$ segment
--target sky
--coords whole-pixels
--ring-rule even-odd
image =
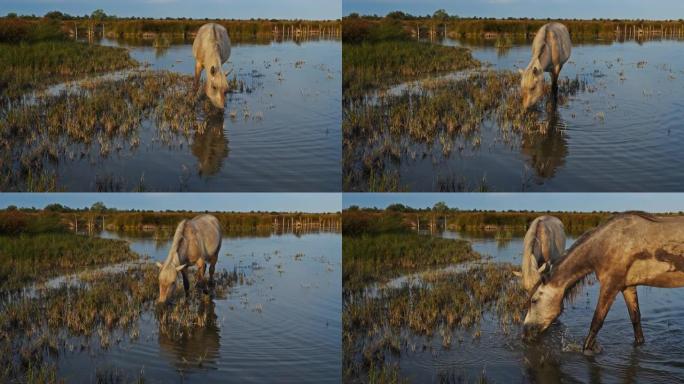
[[[322,212],[337,212],[341,210],[341,194],[336,193],[183,193],[72,193],[0,193],[0,209],[12,205],[19,207],[32,207],[41,208],[52,203],[58,203],[73,208],[89,207],[94,203],[100,201],[110,208],[116,208],[121,210],[134,209],[156,210],[229,211],[269,211],[288,212],[292,211],[317,213]]]
[[[684,1],[677,0],[528,0],[343,0],[343,15],[355,12],[362,14],[373,14],[384,15],[391,11],[399,10],[416,15],[432,14],[436,9],[444,9],[451,15],[466,17],[478,16],[483,17],[492,17],[577,18],[585,19],[600,18],[639,19],[675,19],[684,18]]]
[[[43,15],[49,11],[56,10],[73,15],[81,15],[88,14],[97,9],[103,9],[105,13],[119,16],[154,17],[231,18],[238,19],[261,18],[294,19],[337,19],[341,17],[341,0],[101,0],[97,1],[81,0],[0,0],[0,16],[12,12],[19,14],[30,14]]]
[[[381,194],[377,193],[346,193],[343,197],[343,208],[352,206],[385,208],[388,204],[399,203],[416,208],[432,207],[436,202],[443,201],[450,207],[465,210],[475,209],[486,210],[498,210],[573,211],[619,211],[638,210],[656,213],[675,212],[684,211],[684,194],[670,193],[523,193],[421,193]]]

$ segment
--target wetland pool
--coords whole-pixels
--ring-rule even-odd
[[[55,148],[51,156],[39,157],[40,169],[54,179],[57,190],[78,191],[339,191],[341,176],[339,164],[341,132],[341,45],[339,41],[322,39],[309,41],[275,41],[265,44],[233,43],[229,61],[222,66],[241,85],[239,90],[228,95],[224,112],[200,115],[206,129],[174,133],[163,132],[154,118],[144,118],[135,133],[100,133],[92,143],[72,138],[66,128],[56,137],[49,138]],[[192,55],[192,41],[160,47],[151,46],[151,42],[102,39],[97,44],[125,47],[146,71],[165,70],[189,76],[194,74],[194,59]],[[51,88],[58,92],[75,88],[62,84]],[[124,78],[130,70],[113,73],[115,78]],[[87,78],[92,81],[109,75]],[[39,142],[32,145],[39,147],[46,144]]]
[[[476,131],[459,134],[443,137],[416,140],[406,135],[391,138],[395,153],[384,161],[389,171],[397,175],[399,189],[413,191],[473,190],[500,191],[678,191],[684,189],[684,178],[679,171],[684,165],[681,149],[684,144],[684,66],[680,58],[684,42],[675,40],[656,40],[644,42],[626,41],[583,43],[574,45],[570,60],[561,71],[561,77],[577,82],[581,86],[556,103],[542,101],[538,106],[540,123],[548,128],[544,131],[514,132],[502,128],[498,118],[483,115]],[[473,56],[485,64],[483,71],[500,70],[515,72],[526,67],[532,51],[528,44],[516,44],[504,49],[494,47],[494,42],[464,42],[447,39],[442,44],[462,46],[471,49]],[[419,81],[410,83],[416,88],[421,88]],[[518,92],[517,80],[511,92]],[[494,113],[500,113],[502,106]]]
[[[590,383],[680,382],[684,371],[684,350],[681,342],[684,338],[684,303],[683,289],[661,289],[638,286],[638,292],[646,343],[639,347],[633,347],[633,330],[623,299],[618,295],[597,338],[604,351],[593,357],[583,356],[581,346],[588,330],[597,300],[599,285],[590,283],[583,287],[581,294],[572,302],[566,302],[564,313],[536,342],[526,344],[520,339],[521,327],[515,324],[509,332],[503,332],[496,318],[490,314],[484,316],[478,338],[473,337],[474,330],[456,331],[460,341],[452,343],[450,350],[443,348],[439,334],[430,339],[410,334],[407,336],[419,345],[426,343],[428,349],[412,351],[407,348],[402,349],[400,356],[393,357],[399,364],[401,377],[422,381],[460,380],[471,382],[485,376],[487,382]],[[493,234],[476,236],[453,232],[444,232],[443,237],[465,239],[471,242],[474,250],[491,257],[491,262],[509,262],[519,266],[523,237],[514,237],[504,241],[495,239]],[[570,246],[575,238],[569,237],[566,246]]]
[[[57,376],[71,382],[92,382],[96,370],[111,367],[129,377],[143,376],[146,382],[313,382],[339,383],[341,376],[340,348],[341,340],[341,238],[340,234],[323,232],[303,235],[284,234],[261,237],[224,238],[216,271],[224,269],[244,274],[244,281],[231,288],[226,299],[214,298],[205,309],[209,312],[207,325],[174,341],[160,333],[153,312],[144,312],[139,321],[140,336],[134,341],[126,337],[106,349],[92,348],[87,351],[61,351],[57,363]],[[164,262],[171,240],[123,235],[104,231],[102,237],[125,239],[136,253]],[[194,267],[189,274],[194,277]]]

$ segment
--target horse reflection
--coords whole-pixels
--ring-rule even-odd
[[[557,169],[563,166],[568,153],[568,143],[563,133],[558,127],[561,120],[558,111],[558,107],[557,96],[550,97],[546,104],[546,112],[548,127],[546,132],[533,132],[524,134],[521,149],[522,154],[527,157],[527,161],[534,171],[536,176],[543,180],[549,179],[555,176]]]
[[[228,157],[229,151],[228,139],[225,135],[223,128],[224,122],[224,114],[214,114],[206,118],[207,125],[203,133],[196,132],[191,147],[191,151],[198,161],[199,172],[200,176],[208,176],[216,174],[221,169],[224,159]]]
[[[217,316],[215,313],[215,304],[210,299],[209,301],[200,303],[197,309],[197,315],[203,318],[206,314],[206,323],[202,326],[193,326],[187,329],[184,329],[181,335],[173,337],[161,331],[159,333],[159,345],[162,355],[170,359],[173,364],[180,370],[201,369],[215,369],[216,363],[220,357],[220,339],[219,328],[217,325]]]

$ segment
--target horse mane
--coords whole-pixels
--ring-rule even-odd
[[[170,250],[175,252],[178,248],[182,239],[183,239],[183,231],[184,231],[187,220],[183,219],[178,225],[175,232]],[[168,258],[165,264],[169,262]]]

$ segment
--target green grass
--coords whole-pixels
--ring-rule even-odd
[[[418,79],[431,75],[477,67],[481,64],[473,58],[469,50],[464,48],[445,46],[408,40],[393,41],[365,42],[358,44],[343,44],[343,91],[345,100],[356,98],[373,89],[384,89],[401,82]]]
[[[473,250],[467,241],[452,239],[446,239],[411,233],[402,234],[389,233],[377,235],[364,235],[357,237],[344,236],[343,245],[343,285],[345,290],[354,291],[362,288],[371,282],[384,281],[408,273],[460,263],[466,261],[479,259],[480,255]]]
[[[70,41],[41,41],[32,43],[23,42],[16,44],[0,43],[0,65],[3,69],[0,73],[0,97],[14,99],[31,90],[41,89],[53,84],[76,79],[82,76],[133,67],[139,64],[130,57],[126,49],[88,44]]]
[[[131,250],[125,241],[82,236],[69,233],[45,233],[44,234],[9,236],[0,236],[0,292],[6,292],[16,290],[32,282],[44,281],[52,277],[78,271],[79,269],[136,259],[138,255]]]

